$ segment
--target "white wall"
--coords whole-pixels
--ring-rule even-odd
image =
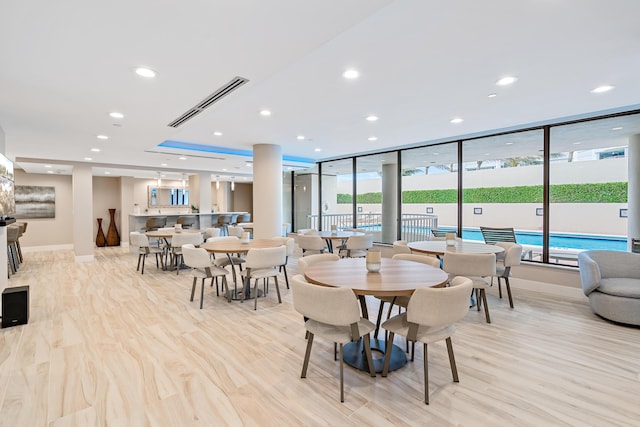
[[[108,209],[112,208],[116,208],[115,218],[115,222],[118,232],[122,234],[122,220],[128,221],[127,216],[122,214],[120,195],[120,179],[116,177],[93,177],[93,213],[94,217],[93,232],[93,239],[94,243],[98,228],[97,218],[103,218],[102,226],[106,238],[110,222],[110,217]],[[126,236],[120,239],[128,241],[128,237]]]

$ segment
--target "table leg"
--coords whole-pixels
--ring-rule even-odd
[[[343,348],[343,360],[349,365],[357,369],[364,371],[369,372],[369,366],[364,351],[363,339],[345,344]],[[382,339],[371,338],[370,340],[374,369],[375,372],[380,373],[383,369],[386,341]],[[403,349],[396,345],[392,346],[389,372],[398,369],[407,363],[407,358]]]

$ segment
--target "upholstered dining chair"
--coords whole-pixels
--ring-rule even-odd
[[[510,307],[514,307],[511,289],[509,282],[509,278],[511,271],[511,267],[520,265],[523,252],[523,247],[517,243],[509,242],[497,242],[496,245],[501,246],[504,250],[504,255],[502,258],[502,263],[497,263],[496,272],[498,284],[499,297],[502,298],[501,279],[504,279],[508,296]]]
[[[273,248],[253,248],[248,251],[246,257],[245,269],[242,274],[245,279],[245,299],[247,298],[251,280],[255,280],[254,291],[254,310],[257,310],[258,290],[258,286],[259,278],[263,280],[265,295],[268,291],[268,279],[273,276],[277,293],[279,303],[282,303],[280,291],[278,283],[278,268],[285,263],[286,255],[286,246],[280,246]]]
[[[214,260],[214,264],[219,267],[225,268],[231,264],[232,270],[231,268],[235,287],[237,282],[236,278],[237,274],[235,266],[239,267],[240,271],[242,271],[242,266],[245,262],[245,259],[238,254],[234,255],[230,254],[216,257],[212,252],[212,256]],[[211,237],[206,240],[206,242],[215,242],[227,240],[238,240],[238,237],[234,236],[218,236],[216,237]]]
[[[337,261],[341,258],[337,254],[325,253],[320,254],[316,254],[310,255],[303,257],[298,258],[298,273],[304,275],[304,272],[307,267],[316,263],[326,261]]]
[[[292,278],[291,284],[292,288],[294,309],[300,313],[305,319],[305,328],[308,332],[307,345],[302,369],[301,378],[306,378],[313,341],[316,335],[331,342],[339,344],[340,400],[344,403],[343,344],[362,339],[371,377],[375,377],[375,374],[370,345],[370,332],[375,328],[374,324],[367,319],[361,317],[359,305],[352,290],[347,288],[336,288],[314,285],[307,282],[302,275],[297,275]]]
[[[285,279],[287,288],[288,289],[290,288],[288,276],[286,266],[288,262],[290,256],[294,254],[295,250],[295,239],[287,237],[276,236],[272,239],[279,241],[282,245],[286,247],[286,254],[285,263],[279,267],[279,271],[284,272]]]
[[[192,269],[193,279],[190,301],[194,301],[194,296],[198,279],[200,278],[202,283],[201,288],[200,305],[200,309],[203,309],[204,291],[205,280],[209,278],[212,280],[212,285],[215,278],[216,290],[216,295],[219,295],[218,277],[222,277],[222,286],[227,295],[227,299],[230,303],[230,292],[226,278],[227,270],[214,265],[209,255],[205,249],[197,248],[192,244],[186,244],[181,247],[181,252],[184,259],[184,263]]]
[[[154,254],[156,258],[156,262],[158,269],[161,265],[164,269],[163,256],[163,250],[155,246],[150,246],[149,239],[145,234],[138,232],[130,232],[130,245],[135,248],[137,248],[138,258],[137,268],[136,271],[140,271],[140,265],[142,260],[142,265],[141,274],[144,274],[144,268],[146,256],[150,254]]]
[[[206,228],[204,232],[204,236],[203,236],[205,241],[210,238],[212,237],[216,237],[220,236],[220,230],[219,228],[209,227],[210,228]]]
[[[180,232],[182,233],[173,233],[171,240],[172,259],[173,263],[176,267],[176,274],[179,274],[181,266],[183,262],[182,246],[187,244],[191,244],[195,246],[199,246],[203,241],[202,234],[198,232],[192,233]]]
[[[476,294],[478,312],[483,304],[487,323],[491,323],[489,310],[486,295],[486,289],[490,286],[488,282],[484,280],[484,277],[496,276],[496,255],[492,253],[488,254],[478,254],[474,253],[470,254],[451,252],[446,252],[443,258],[443,270],[449,274],[450,279],[456,276],[463,276],[471,278]]]
[[[382,376],[386,377],[388,373],[391,351],[393,345],[394,335],[402,335],[412,342],[423,342],[424,371],[424,393],[425,403],[429,405],[428,354],[428,344],[445,339],[454,383],[459,381],[451,339],[455,331],[455,323],[465,317],[469,309],[469,295],[473,288],[472,280],[465,277],[456,277],[450,283],[450,287],[434,288],[419,288],[415,290],[408,304],[406,312],[386,321],[382,326],[389,332],[385,354]]]
[[[151,217],[147,218],[145,227],[144,231],[150,231],[157,230],[162,227],[166,226],[167,217],[162,216],[160,217]]]
[[[312,254],[317,254],[325,252],[326,246],[324,240],[318,235],[297,234],[296,241],[302,252],[303,257]]]
[[[382,297],[377,297],[380,301],[379,309],[376,324],[376,328],[374,333],[374,337],[377,338],[380,326],[385,302],[390,304],[387,315],[387,319],[391,318],[392,307],[395,305],[406,309],[410,298],[409,296],[384,296]],[[393,255],[392,259],[397,260],[403,260],[427,264],[439,269],[440,267],[440,260],[431,256],[420,254],[412,254],[402,253]]]
[[[393,243],[393,248],[394,254],[410,254],[412,253],[411,249],[407,246],[407,241],[405,240],[398,240],[394,242]]]
[[[367,250],[373,247],[373,234],[366,234],[364,235],[355,235],[348,238],[344,247],[340,252],[346,257],[365,257]]]

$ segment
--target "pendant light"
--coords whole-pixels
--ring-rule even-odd
[[[216,189],[219,190],[220,186],[219,175],[216,175]]]
[[[231,191],[234,191],[235,189],[235,177],[232,177],[231,186]]]

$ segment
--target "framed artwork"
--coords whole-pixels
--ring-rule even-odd
[[[15,201],[16,213],[15,217],[19,219],[42,218],[55,218],[55,187],[41,186],[27,186],[15,185]]]
[[[433,207],[426,207],[426,213],[429,214],[433,214],[434,210]]]
[[[473,211],[474,214],[477,215],[481,215],[483,213],[483,209],[481,208],[474,208]]]
[[[620,209],[619,210],[619,217],[622,218],[628,218],[628,209],[624,208]]]

